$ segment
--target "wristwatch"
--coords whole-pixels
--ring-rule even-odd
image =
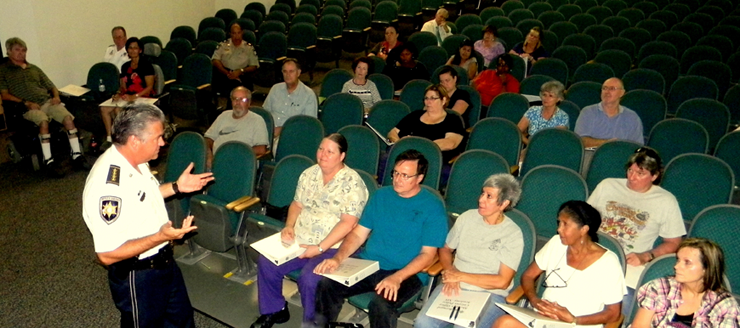
[[[323,254],[324,250],[320,245],[321,244],[317,244],[318,249],[321,254],[322,252]]]
[[[654,260],[655,259],[655,255],[651,252],[653,251],[648,251],[649,258],[648,262],[650,262]]]
[[[177,184],[177,181],[176,181],[172,183],[172,188],[175,194],[180,194],[180,192],[179,188]]]

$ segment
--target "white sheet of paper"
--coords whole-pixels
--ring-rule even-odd
[[[62,88],[58,89],[58,91],[62,92],[62,93],[77,97],[78,97],[92,90],[76,85],[70,84]]]
[[[426,313],[427,316],[452,323],[458,326],[473,328],[477,327],[479,317],[483,308],[491,294],[487,292],[481,292],[460,290],[460,293],[456,296],[447,296],[443,293],[439,293]]]
[[[125,107],[127,106],[145,104],[152,105],[159,100],[156,98],[152,98],[140,97],[135,100],[136,101],[130,102],[120,99],[115,101],[111,98],[100,104],[99,106],[104,107],[102,106],[111,107]]]

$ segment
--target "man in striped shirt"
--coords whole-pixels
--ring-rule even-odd
[[[52,156],[50,140],[49,123],[52,119],[64,125],[67,131],[72,155],[73,166],[78,169],[89,169],[90,165],[81,153],[77,130],[73,122],[74,117],[64,106],[61,102],[59,92],[55,86],[39,67],[26,61],[27,45],[21,38],[13,37],[6,41],[6,47],[9,61],[0,66],[0,92],[3,100],[21,103],[26,109],[23,117],[39,126],[39,134],[44,162],[50,175],[56,177],[61,177],[64,173]]]

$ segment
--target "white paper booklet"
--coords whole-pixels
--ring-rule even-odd
[[[75,85],[70,84],[57,90],[65,94],[72,96],[78,97],[92,90],[90,90],[90,89]]]
[[[286,247],[281,238],[281,233],[279,232],[252,244],[250,246],[256,250],[276,265],[280,265],[301,255],[306,249],[299,246],[301,244],[296,240],[294,240],[293,244]]]
[[[367,122],[365,122],[365,125],[369,127],[379,138],[382,141],[388,146],[392,146],[394,143],[384,136],[372,126]]]
[[[427,316],[452,323],[458,326],[473,328],[478,326],[480,314],[490,295],[488,292],[481,292],[460,290],[458,296],[447,296],[442,293],[438,295],[426,313]]]
[[[542,315],[531,309],[500,303],[495,304],[514,317],[526,326],[532,328],[571,328],[573,327],[572,323],[568,323],[550,318]]]
[[[332,274],[321,274],[324,276],[343,284],[348,287],[353,285],[368,276],[379,270],[379,263],[380,262],[355,258],[346,258]]]
[[[143,104],[152,105],[158,101],[158,98],[154,98],[139,97],[135,101],[131,102],[126,101],[122,99],[118,99],[118,100],[114,102],[112,98],[107,100],[98,106],[119,107],[124,107],[134,105],[138,105]]]

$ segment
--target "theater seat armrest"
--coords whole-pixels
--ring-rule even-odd
[[[517,165],[512,165],[510,168],[510,172],[512,175],[516,175],[516,174],[519,170],[519,166]]]
[[[257,197],[251,197],[251,198],[235,206],[233,210],[236,212],[242,212],[247,209],[259,203],[261,198]]]
[[[511,291],[507,297],[505,299],[508,304],[514,304],[518,302],[524,295],[524,291],[522,287],[518,285],[518,287]]]
[[[205,84],[204,84],[197,87],[198,90],[202,90],[207,88],[211,86],[211,84],[209,83]]]

